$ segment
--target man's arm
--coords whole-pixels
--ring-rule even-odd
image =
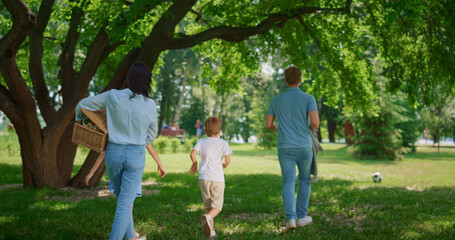
[[[320,122],[318,112],[316,111],[310,111],[309,110],[308,115],[310,119],[310,129],[314,130],[315,129],[318,127],[319,127]]]
[[[271,130],[274,131],[278,131],[278,128],[276,124],[274,124],[274,121],[276,117],[274,116],[276,115],[267,115],[266,122],[266,127]]]

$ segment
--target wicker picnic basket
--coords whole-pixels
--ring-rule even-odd
[[[82,107],[82,112],[96,125],[97,129],[93,129],[87,126],[85,126],[79,123],[75,123],[74,126],[72,136],[72,142],[78,144],[82,145],[92,150],[99,152],[103,152],[105,148],[107,140],[107,133],[106,112],[105,110],[97,111],[89,111],[83,108]]]

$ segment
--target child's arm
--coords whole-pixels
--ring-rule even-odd
[[[225,168],[229,166],[230,162],[230,155],[226,155],[224,156],[225,158],[225,163],[223,164],[223,168]]]
[[[163,177],[166,175],[166,172],[163,167],[157,152],[152,146],[151,144],[150,144],[146,146],[146,147],[148,151],[157,164],[158,166],[158,172],[162,178]]]
[[[104,150],[99,156],[96,161],[89,173],[87,175],[84,182],[85,182],[86,186],[89,186],[89,182],[90,180],[93,176],[95,172],[99,167],[103,161],[104,160],[105,152]]]
[[[191,160],[193,163],[190,169],[190,174],[193,175],[194,175],[196,171],[197,173],[197,162],[196,157],[197,151],[193,149],[190,155]]]

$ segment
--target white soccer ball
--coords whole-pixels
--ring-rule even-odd
[[[379,172],[377,172],[373,174],[372,178],[373,182],[378,183],[382,181],[382,174]]]

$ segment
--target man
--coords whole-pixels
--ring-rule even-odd
[[[270,105],[266,121],[266,127],[271,130],[278,131],[278,141],[277,145],[278,153],[278,158],[281,168],[283,183],[282,195],[284,208],[286,216],[286,226],[285,231],[295,229],[296,225],[302,227],[306,226],[312,222],[312,218],[307,216],[307,212],[311,190],[310,183],[310,174],[313,157],[313,146],[310,129],[315,130],[319,125],[319,119],[316,102],[313,96],[307,94],[300,90],[299,85],[301,82],[301,70],[295,66],[291,66],[285,70],[285,81],[288,87],[285,92],[274,97]],[[299,171],[298,175],[299,183],[297,202],[295,198],[296,165]],[[279,126],[274,123],[275,118],[278,120]]]

